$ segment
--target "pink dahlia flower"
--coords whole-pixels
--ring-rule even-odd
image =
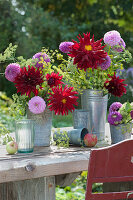
[[[59,46],[60,51],[62,51],[64,53],[69,53],[71,49],[71,46],[75,43],[71,42],[61,42]]]
[[[102,70],[105,70],[109,68],[111,64],[111,58],[107,55],[105,58],[105,60],[100,66]]]
[[[125,50],[126,45],[123,39],[121,38],[119,43],[118,41],[118,45],[112,49],[118,52],[122,52],[124,47]],[[123,48],[122,49],[122,47],[123,47]]]
[[[40,68],[40,67],[43,68],[43,63],[38,63],[41,61],[41,57],[42,57],[44,62],[49,63],[51,61],[47,54],[45,53],[39,52],[35,54],[32,58],[33,59],[38,59],[37,63],[36,63],[35,67]]]
[[[104,43],[109,45],[112,46],[118,45],[119,41],[120,43],[121,38],[120,33],[117,31],[114,30],[112,31],[107,32],[104,36]]]
[[[31,112],[35,114],[39,114],[43,112],[44,112],[45,108],[46,108],[46,104],[44,100],[42,100],[44,99],[38,96],[34,96],[36,97],[31,98],[31,100],[29,100],[28,107]]]
[[[108,117],[108,121],[111,125],[115,125],[116,126],[121,123],[122,117],[122,116],[119,112],[115,111],[116,112],[109,113]]]
[[[12,82],[14,82],[16,77],[19,75],[20,71],[20,69],[21,69],[19,64],[15,63],[12,63],[10,64],[6,67],[5,74],[6,79]]]
[[[115,102],[113,103],[112,103],[109,109],[110,114],[111,113],[119,110],[122,106],[123,105],[119,102]]]

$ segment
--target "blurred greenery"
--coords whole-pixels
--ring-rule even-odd
[[[66,127],[70,127],[73,126],[73,117],[72,113],[68,113],[70,114],[65,116],[64,114],[64,116],[60,115],[53,115],[53,119],[52,123],[54,128]]]

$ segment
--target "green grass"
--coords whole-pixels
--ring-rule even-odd
[[[53,117],[52,124],[54,128],[66,127],[70,127],[73,126],[73,115],[74,114],[70,113],[66,116],[64,115],[65,116],[59,115],[54,115],[53,113]]]

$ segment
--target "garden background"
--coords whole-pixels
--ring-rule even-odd
[[[53,49],[58,49],[60,42],[65,41],[71,41],[71,39],[77,40],[77,35],[88,32],[95,35],[95,40],[102,38],[107,31],[114,30],[119,31],[126,44],[126,48],[133,54],[133,0],[70,0],[6,0],[0,0],[0,54],[8,47],[10,43],[18,45],[16,56],[22,56],[25,58],[30,58],[36,53],[41,51],[42,47]],[[12,100],[11,101],[12,94],[16,92],[16,90],[12,83],[6,80],[4,76],[0,75],[0,122],[6,125],[7,129],[12,130],[13,118],[9,111]],[[84,199],[86,180],[86,172],[83,172],[81,176],[76,179],[72,186],[66,187],[65,189],[57,188],[57,199],[76,200]],[[72,126],[72,114],[66,117],[54,117],[53,122],[53,127]],[[133,101],[133,92],[127,87],[127,94],[122,96],[121,98],[110,97],[108,106],[114,101],[119,101],[123,103],[128,100],[131,102]],[[3,73],[9,62],[0,63],[0,73]],[[125,64],[123,68],[127,69],[133,66],[133,60],[129,64]],[[100,190],[97,186],[95,190]]]

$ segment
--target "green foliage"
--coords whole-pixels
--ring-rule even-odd
[[[80,176],[77,177],[71,185],[63,188],[57,187],[56,188],[56,200],[81,200],[85,199],[86,188],[87,180],[87,171],[83,171]],[[102,183],[95,183],[94,185],[93,183],[92,190],[94,192],[102,192]]]
[[[81,200],[85,199],[86,186],[87,178],[87,172],[82,172],[80,177],[79,175],[78,177],[71,185],[64,188],[56,187],[56,199],[59,200]]]
[[[26,115],[27,101],[28,97],[25,95],[21,96],[20,94],[20,96],[16,94],[14,94],[12,95],[13,101],[13,102],[10,107],[11,113],[12,115],[16,120],[22,118]]]
[[[125,102],[119,110],[119,111],[122,116],[121,124],[122,122],[122,124],[126,124],[132,121],[132,119],[130,113],[132,109],[132,107],[130,103],[129,102]]]
[[[7,97],[5,93],[0,92],[0,142],[4,144],[6,144],[6,142],[8,142],[12,140],[12,137],[10,136],[9,135],[10,132],[14,130],[14,120],[10,112],[10,107],[8,107],[12,104],[12,100],[11,99]]]
[[[13,138],[8,134],[10,133],[8,129],[1,123],[0,124],[0,143],[5,144],[8,142],[13,140]]]
[[[60,132],[60,130],[58,127],[56,135],[54,132],[54,140],[57,142],[55,142],[58,147],[58,148],[63,147],[64,147],[68,148],[69,146],[69,138],[67,132],[67,131]]]
[[[9,45],[5,50],[3,54],[1,52],[0,57],[0,63],[5,62],[12,61],[10,62],[14,61],[15,54],[17,47],[17,45],[12,45],[12,43],[9,44]]]

